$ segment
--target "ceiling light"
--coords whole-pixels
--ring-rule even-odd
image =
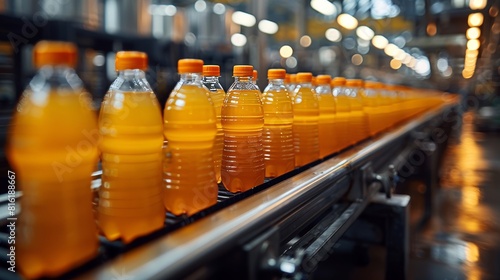
[[[471,13],[473,14],[469,14],[468,19],[468,25],[471,27],[478,27],[482,25],[484,18],[483,14],[481,13]]]
[[[372,43],[375,47],[379,49],[383,49],[387,46],[389,42],[388,41],[384,36],[380,35],[375,35],[372,39]]]
[[[356,29],[356,33],[358,37],[362,39],[367,41],[371,40],[374,36],[375,34],[373,30],[366,26],[360,26]]]
[[[467,49],[472,50],[478,50],[480,46],[480,43],[478,39],[472,39],[467,42]]]
[[[256,22],[256,18],[252,15],[251,14],[239,11],[237,11],[232,14],[232,20],[234,23],[248,27],[250,27],[254,26]]]
[[[478,39],[480,37],[481,31],[478,27],[472,27],[467,30],[466,35],[467,39]]]
[[[302,47],[309,47],[311,45],[312,41],[311,37],[307,35],[305,35],[300,38],[299,42]]]
[[[354,29],[358,26],[358,22],[356,18],[348,14],[347,14],[343,13],[345,14],[340,14],[337,18],[337,22],[343,27],[350,30]]]
[[[247,39],[245,35],[238,33],[236,33],[231,36],[231,42],[234,46],[241,47],[243,46],[247,43]]]
[[[322,14],[329,16],[335,15],[337,13],[337,9],[335,5],[329,1],[327,0],[311,0],[310,4],[313,9]]]
[[[487,0],[470,0],[469,5],[469,7],[473,10],[480,10],[485,8],[487,3]]]
[[[292,56],[293,55],[293,51],[292,47],[288,45],[285,45],[281,47],[279,51],[280,55],[284,58],[288,58]]]
[[[388,44],[384,49],[384,52],[389,56],[395,56],[399,49],[397,46],[391,43],[392,44]]]
[[[258,25],[259,30],[264,33],[269,34],[275,34],[278,30],[279,29],[278,24],[275,23],[275,22],[267,20],[261,20]]]
[[[338,42],[342,39],[342,35],[341,35],[340,31],[334,28],[328,28],[325,33],[325,37],[330,41],[334,42]]]

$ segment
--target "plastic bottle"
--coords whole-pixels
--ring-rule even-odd
[[[222,108],[222,124],[224,132],[224,146],[222,162],[222,181],[226,189],[233,193],[246,191],[264,182],[265,172],[265,168],[262,141],[262,132],[264,124],[264,118],[262,105],[259,91],[256,86],[252,83],[252,75],[253,67],[249,65],[236,65],[233,70],[234,82],[229,89]]]
[[[21,210],[16,224],[15,257],[20,271],[26,278],[37,278],[43,276],[56,277],[71,268],[88,260],[97,254],[98,238],[92,210],[91,174],[96,168],[98,156],[97,145],[99,139],[96,114],[92,110],[90,96],[83,88],[83,84],[75,72],[77,53],[76,46],[68,42],[40,41],[34,48],[34,66],[39,70],[24,92],[17,107],[8,136],[7,156],[16,173],[14,177],[18,190],[23,191],[23,198],[19,201]]]
[[[350,140],[350,144],[354,144],[364,139],[368,136],[367,121],[365,112],[363,110],[362,92],[363,90],[363,81],[358,79],[350,79],[346,81],[346,86],[345,88],[347,97],[349,98],[350,110],[349,121],[349,125],[351,128],[350,132],[352,136]]]
[[[336,104],[336,113],[335,117],[337,125],[337,141],[338,149],[341,150],[351,145],[351,130],[349,126],[350,112],[351,111],[349,98],[346,93],[345,88],[346,79],[342,77],[336,77],[331,81],[333,86],[332,91],[335,98]]]
[[[293,112],[292,103],[287,89],[284,84],[284,79],[287,72],[283,69],[268,69],[268,76],[269,83],[264,90],[262,98],[264,113],[263,143],[266,173],[266,177],[276,177],[286,173],[294,169],[295,163],[295,159],[293,141]]]
[[[257,70],[253,70],[252,75],[252,82],[259,90],[260,92],[260,88],[259,88],[257,83],[258,81],[258,72]]]
[[[380,91],[382,84],[378,82],[372,81],[365,81],[365,89],[362,96],[363,100],[363,109],[365,112],[367,117],[368,127],[369,134],[372,136],[378,133],[383,129],[382,127],[383,123],[382,116],[382,108],[380,102]]]
[[[164,161],[164,177],[166,186],[164,192],[164,206],[175,215],[180,215],[184,214],[191,215],[216,203],[218,188],[215,176],[212,153],[214,141],[217,132],[215,111],[212,103],[202,82],[203,61],[198,59],[180,59],[178,63],[178,71],[180,75],[180,79],[167,100],[164,112],[164,134],[168,142],[168,153]]]
[[[215,175],[217,183],[221,183],[221,168],[222,152],[224,144],[224,135],[221,122],[221,110],[222,106],[225,96],[225,92],[221,85],[219,81],[220,71],[220,67],[217,65],[203,65],[203,83],[210,93],[210,97],[212,101],[215,110],[216,120],[217,132],[214,143],[213,150],[213,155]]]
[[[293,99],[293,113],[294,115],[293,130],[295,157],[295,165],[298,167],[305,165],[319,159],[319,143],[318,136],[319,108],[318,99],[315,91],[311,84],[312,74],[308,72],[297,73],[297,80],[298,84],[295,89],[295,93]]]
[[[338,150],[335,117],[336,110],[335,99],[330,86],[331,76],[327,75],[317,75],[316,80],[318,85],[315,90],[318,96],[319,108],[319,136],[320,158],[323,158],[337,151]]]
[[[115,70],[119,73],[117,78],[110,87],[101,106],[99,118],[99,130],[102,140],[100,144],[103,174],[102,179],[102,186],[99,190],[99,200],[97,218],[99,227],[104,236],[109,240],[115,240],[121,238],[125,243],[163,227],[165,219],[165,210],[162,204],[162,147],[163,141],[161,108],[155,95],[145,77],[145,71],[147,67],[147,55],[141,52],[129,51],[121,51],[116,54]]]
[[[288,86],[288,90],[291,98],[293,99],[294,94],[296,86],[297,86],[297,79],[296,74],[289,74],[289,78],[290,80]]]

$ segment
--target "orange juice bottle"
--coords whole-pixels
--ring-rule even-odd
[[[225,96],[225,92],[221,85],[219,81],[220,71],[220,67],[217,65],[203,65],[203,83],[210,93],[210,97],[212,101],[215,110],[217,131],[215,138],[213,149],[213,155],[215,175],[217,183],[221,183],[221,168],[222,152],[224,144],[224,135],[221,122],[221,110],[222,106]]]
[[[296,86],[297,88],[297,79],[296,74],[289,74],[289,82],[287,86],[290,96],[290,98],[294,99],[293,98],[294,93]]]
[[[116,54],[115,68],[118,74],[105,96],[99,116],[99,130],[101,137],[100,147],[103,173],[102,178],[102,186],[99,190],[99,201],[97,215],[98,226],[105,237],[110,240],[122,239],[125,243],[163,227],[165,219],[165,210],[162,204],[162,155],[163,133],[161,109],[157,99],[145,77],[145,71],[147,67],[147,56],[144,52],[122,51]]]
[[[164,206],[175,215],[180,215],[184,214],[191,215],[216,203],[218,190],[214,169],[214,165],[212,153],[215,137],[217,133],[217,120],[215,110],[207,91],[202,82],[203,61],[198,59],[180,59],[178,63],[178,71],[180,75],[180,79],[167,100],[164,112],[164,135],[167,139],[169,152],[166,156],[164,163],[164,173],[166,185],[164,191]]]
[[[336,104],[336,113],[335,118],[337,126],[336,132],[337,136],[336,138],[337,140],[338,150],[341,150],[351,145],[351,129],[349,125],[351,107],[350,109],[350,102],[349,98],[346,93],[345,88],[346,79],[342,77],[337,77],[332,80],[331,85],[333,86],[332,91],[335,98]]]
[[[284,79],[287,72],[283,69],[268,69],[268,75],[269,83],[263,93],[262,98],[264,113],[263,144],[266,173],[266,177],[277,177],[294,169],[295,163],[295,159],[293,141],[293,114],[292,103],[287,89],[284,84]]]
[[[331,76],[327,75],[317,75],[316,80],[318,85],[315,90],[318,96],[319,108],[319,138],[320,158],[323,158],[337,151],[337,147],[338,147],[336,139],[337,135],[336,131],[335,114],[336,110],[335,101],[330,84],[331,80]]]
[[[252,75],[252,82],[259,90],[260,92],[260,89],[257,83],[258,81],[258,72],[257,70],[253,70]]]
[[[90,96],[83,88],[83,84],[73,69],[76,65],[77,50],[74,44],[64,42],[40,41],[34,48],[34,64],[38,71],[23,94],[17,107],[8,136],[7,156],[14,170],[18,189],[23,191],[23,198],[19,201],[21,210],[16,225],[17,234],[15,246],[17,263],[22,274],[28,278],[38,278],[42,276],[55,277],[95,256],[98,248],[98,237],[92,210],[91,174],[96,168],[98,155],[97,144],[99,140],[96,115],[92,110]]]
[[[363,85],[363,81],[358,79],[350,79],[346,81],[346,94],[349,99],[350,109],[349,122],[349,126],[351,129],[351,133],[352,137],[350,140],[350,144],[354,144],[364,139],[368,136],[367,124],[366,115],[363,109],[362,98]]]
[[[253,67],[250,65],[235,65],[233,71],[235,80],[229,89],[222,108],[222,125],[224,132],[224,147],[222,161],[222,181],[226,189],[232,192],[241,192],[252,188],[264,182],[265,172],[265,168],[262,141],[262,132],[264,124],[264,120],[263,109],[258,88],[252,82],[252,75]]]
[[[297,73],[297,80],[298,84],[295,89],[295,93],[293,99],[293,112],[294,116],[293,125],[293,132],[295,156],[295,165],[298,167],[305,165],[319,159],[319,144],[318,135],[319,107],[317,95],[311,83],[312,79],[312,74],[308,72]]]
[[[372,136],[376,134],[382,130],[382,124],[381,113],[379,104],[380,96],[379,90],[382,86],[381,83],[373,81],[365,81],[365,89],[362,96],[363,102],[363,109],[365,112],[367,117],[368,129],[369,134]]]

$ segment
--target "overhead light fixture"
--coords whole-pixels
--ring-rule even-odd
[[[335,5],[329,1],[327,0],[311,0],[310,4],[312,8],[318,12],[327,16],[331,16],[336,14],[337,13],[337,9]]]
[[[480,41],[477,39],[472,39],[467,42],[467,49],[472,50],[478,50],[480,47]]]
[[[469,7],[473,10],[481,10],[485,8],[487,3],[487,0],[470,0],[469,3]]]
[[[481,31],[478,27],[471,27],[466,31],[466,35],[467,39],[478,39],[480,37]]]
[[[395,45],[391,43],[389,44],[384,48],[384,52],[389,56],[394,57],[399,50],[399,48]]]
[[[373,30],[370,28],[366,26],[359,26],[356,30],[356,35],[360,38],[364,40],[369,41],[373,38],[375,34]]]
[[[264,33],[269,34],[275,34],[278,30],[279,29],[278,24],[272,21],[268,20],[261,20],[258,25],[259,30]]]
[[[288,58],[292,56],[293,55],[293,51],[292,47],[288,45],[285,45],[281,47],[279,51],[280,55],[284,58]]]
[[[237,24],[248,27],[251,27],[255,25],[256,23],[256,18],[252,15],[251,14],[239,11],[237,11],[232,14],[232,21]]]
[[[402,65],[401,61],[400,61],[396,59],[392,59],[390,62],[390,67],[395,70],[399,69]]]
[[[243,47],[247,42],[247,39],[245,35],[238,33],[236,33],[231,36],[231,43],[235,46],[239,47]]]
[[[341,14],[337,17],[337,21],[339,25],[347,29],[351,30],[355,29],[358,25],[358,20],[354,17],[348,14],[344,13],[345,14]]]
[[[334,28],[328,28],[325,33],[325,37],[330,41],[335,42],[339,42],[342,38],[341,32],[338,30]]]
[[[471,27],[478,27],[482,25],[484,18],[483,14],[481,13],[471,13],[473,14],[469,14],[468,19],[468,25]]]
[[[375,47],[379,49],[383,49],[388,45],[389,41],[384,36],[380,35],[375,35],[372,39],[372,43]]]

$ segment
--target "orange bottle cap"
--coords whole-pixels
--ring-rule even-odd
[[[235,65],[233,68],[233,76],[242,77],[253,77],[253,66],[249,65]]]
[[[330,85],[331,77],[330,75],[318,75],[316,78],[316,83],[319,85]]]
[[[115,67],[115,71],[122,71],[128,69],[138,69],[143,70],[147,69],[148,61],[147,53],[135,51],[121,51],[116,54]]]
[[[258,78],[258,71],[257,70],[253,70],[252,76],[253,74],[253,79],[255,82]]]
[[[178,61],[178,72],[179,74],[188,73],[202,73],[203,71],[203,60],[199,59],[181,59],[179,60]]]
[[[287,74],[285,69],[269,69],[268,72],[268,79],[286,79]]]
[[[312,73],[308,72],[301,72],[296,75],[298,84],[299,83],[310,83],[312,80]]]
[[[347,80],[343,77],[336,77],[334,78],[333,78],[332,82],[333,86],[341,86],[345,85],[346,81]]]
[[[204,65],[203,68],[203,76],[216,76],[216,77],[220,76],[220,66],[216,65]]]
[[[33,62],[35,67],[39,68],[46,65],[65,65],[73,68],[76,66],[77,58],[77,48],[75,44],[69,42],[55,41],[41,41],[35,45],[33,52]]]
[[[365,81],[364,85],[365,87],[366,88],[371,89],[375,89],[379,88],[378,82],[374,81]]]
[[[290,82],[293,83],[297,83],[297,79],[296,74],[290,74]]]
[[[357,87],[358,86],[362,86],[363,83],[362,80],[358,79],[350,79],[346,80],[346,86],[353,86]]]
[[[290,83],[291,79],[290,78],[290,74],[285,74],[284,82],[286,83]],[[269,76],[269,71],[268,73],[268,78]]]

